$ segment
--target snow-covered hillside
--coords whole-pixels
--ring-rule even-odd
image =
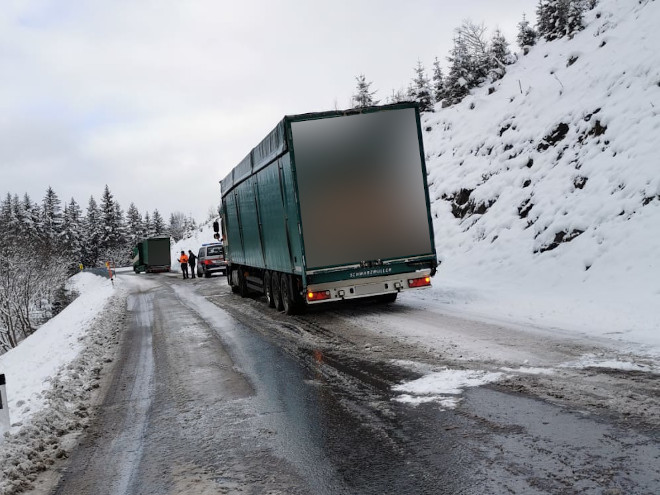
[[[423,128],[438,254],[443,263],[434,284],[446,302],[465,303],[476,311],[620,338],[645,343],[660,344],[660,73],[660,2],[603,0],[586,16],[587,28],[572,38],[540,43],[508,69],[504,79],[475,91],[460,104],[423,116]]]

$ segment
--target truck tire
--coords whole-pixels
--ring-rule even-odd
[[[272,308],[276,306],[272,285],[272,280],[271,273],[267,270],[264,274],[264,290],[266,297],[268,306]]]
[[[246,282],[243,270],[242,269],[238,271],[238,294],[243,298],[247,297],[248,293],[247,285]]]
[[[293,297],[290,277],[288,274],[282,273],[280,279],[280,283],[282,307],[286,315],[290,315],[295,314],[297,307],[296,303]]]
[[[280,278],[277,272],[273,272],[271,279],[271,285],[273,294],[274,304],[275,309],[279,311],[283,310],[282,293],[281,291]]]
[[[230,286],[233,293],[239,293],[239,287],[237,283],[238,275],[238,271],[236,270],[232,270],[228,272],[227,281],[229,286]]]

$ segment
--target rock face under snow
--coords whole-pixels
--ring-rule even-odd
[[[461,104],[425,115],[423,126],[438,255],[443,262],[436,284],[479,284],[510,296],[508,312],[525,303],[527,294],[533,292],[537,302],[546,299],[537,312],[558,317],[544,322],[627,333],[632,341],[659,343],[645,338],[660,327],[660,262],[660,128],[660,32],[660,3],[655,1],[625,2],[602,0],[587,16],[587,28],[570,39],[539,43],[512,65],[504,78],[496,83],[491,95],[486,87],[474,91]]]

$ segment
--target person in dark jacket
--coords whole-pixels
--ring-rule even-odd
[[[196,262],[197,258],[194,253],[190,250],[189,251],[188,262],[190,266],[191,278],[195,278],[196,274]]]
[[[181,254],[178,260],[180,263],[181,269],[183,276],[184,279],[190,278],[188,276],[188,257],[185,253],[185,251],[181,251]]]

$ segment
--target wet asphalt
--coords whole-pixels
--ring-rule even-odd
[[[457,409],[444,409],[434,402],[413,406],[395,401],[392,385],[420,376],[411,371],[353,348],[339,336],[329,336],[322,345],[309,336],[318,331],[312,315],[291,324],[274,321],[258,299],[243,300],[231,292],[221,278],[182,281],[172,276],[153,277],[153,288],[134,291],[128,302],[129,319],[122,343],[121,356],[108,382],[108,391],[95,419],[70,458],[52,494],[209,494],[213,493],[324,494],[584,494],[652,494],[660,492],[660,445],[658,432],[619,424],[614,418],[561,408],[534,398],[501,390],[496,385],[469,389]]]

